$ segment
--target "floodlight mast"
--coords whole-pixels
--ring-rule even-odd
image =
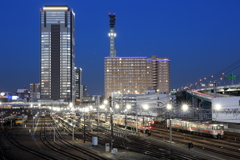
[[[116,37],[116,33],[114,31],[115,22],[116,18],[115,19],[116,15],[115,13],[109,13],[109,15],[108,15],[110,19],[110,24],[109,22],[110,26],[110,33],[109,31],[108,35],[110,38],[110,57],[116,57],[115,41],[114,38]]]

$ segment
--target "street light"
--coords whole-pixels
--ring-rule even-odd
[[[69,104],[70,109],[71,108],[72,108],[73,105],[71,101]]]
[[[101,105],[99,106],[101,110],[104,110],[105,109],[105,105]],[[107,120],[107,118],[105,114],[105,123]],[[98,119],[99,121],[99,116]]]
[[[84,144],[85,142],[85,111],[86,107],[84,107],[84,134],[83,132]]]
[[[106,100],[104,100],[103,104],[104,102],[104,105],[108,104],[108,101]]]
[[[221,105],[220,104],[216,104],[215,108],[218,112],[221,108]]]
[[[41,109],[41,103],[39,103],[38,106],[40,110],[41,111],[40,107]]]
[[[126,104],[125,115],[125,130],[127,127],[127,115],[126,117],[127,111],[131,109],[131,105],[129,103],[127,106]]]
[[[143,108],[145,111],[148,110],[149,106],[146,104],[142,106],[144,107]],[[143,126],[145,126],[144,118],[144,114],[143,117]]]
[[[188,105],[187,104],[183,104],[182,109],[183,111],[187,111],[188,109]]]
[[[146,105],[143,105],[144,110],[148,110],[149,106],[145,104]]]
[[[167,104],[167,109],[169,113],[169,121],[170,125],[169,123],[170,127],[170,138],[169,138],[171,145],[172,143],[172,130],[171,121],[171,117],[170,110],[172,109],[172,105],[171,104]]]
[[[2,102],[0,102],[1,111],[2,117],[1,122],[1,126],[3,129],[3,116],[2,105],[1,107]]]

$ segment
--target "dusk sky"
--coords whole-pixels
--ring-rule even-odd
[[[239,59],[240,45],[240,0],[128,0],[0,0],[0,30],[1,34],[0,53],[0,66],[1,70],[0,79],[0,92],[11,92],[24,87],[29,88],[30,83],[39,83],[40,49],[40,14],[39,10],[45,5],[67,5],[74,10],[76,15],[75,20],[76,36],[76,66],[83,68],[83,84],[88,86],[88,91],[90,95],[104,94],[104,57],[109,56],[109,21],[108,12],[116,13],[116,19],[115,32],[117,33],[116,42],[117,56],[143,56],[150,57],[153,55],[162,58],[166,57],[171,59],[171,88],[173,89],[188,85],[196,82],[201,78],[209,76],[225,68]]]

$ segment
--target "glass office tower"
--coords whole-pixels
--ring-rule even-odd
[[[65,102],[75,102],[75,69],[74,71],[75,63],[75,29],[74,25],[75,15],[73,11],[69,9],[67,5],[45,5],[42,10],[40,10],[40,46],[40,55],[41,59],[40,64],[40,80],[41,84],[40,97],[55,100],[64,99]]]

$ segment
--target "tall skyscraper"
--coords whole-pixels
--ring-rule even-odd
[[[156,58],[156,56],[152,56],[151,58],[143,57],[105,57],[104,64],[105,95],[106,97],[110,96],[113,92],[117,92],[121,94],[144,94],[146,90],[154,90],[159,93],[165,92],[168,93],[170,92],[170,58]]]
[[[41,11],[40,9],[40,55],[41,59],[40,64],[40,84],[41,82],[40,97],[43,98],[49,98],[55,100],[62,99],[66,102],[75,102],[75,69],[74,71],[75,63],[75,13],[66,5],[45,5]]]
[[[115,41],[114,38],[116,37],[116,33],[114,31],[115,22],[116,18],[114,17],[116,17],[115,13],[109,13],[110,22],[109,26],[110,24],[110,33],[109,31],[108,35],[110,38],[110,57],[116,57]]]

